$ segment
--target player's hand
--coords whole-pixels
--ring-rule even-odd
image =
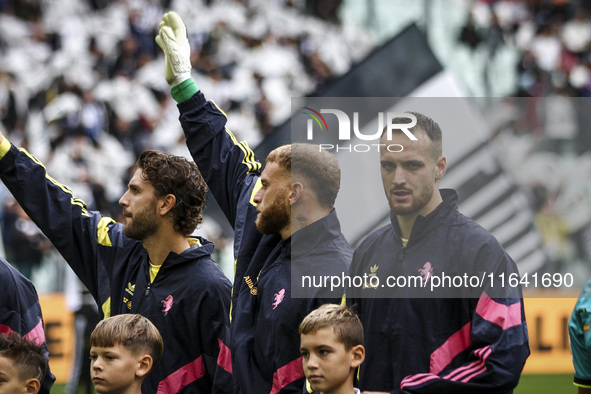
[[[160,48],[162,49],[165,55],[165,77],[168,85],[175,86],[191,77],[190,47],[185,26],[179,15],[172,11],[163,15],[163,21],[159,24],[160,29],[158,34],[155,39]]]

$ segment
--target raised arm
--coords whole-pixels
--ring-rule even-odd
[[[102,259],[108,266],[102,265],[99,261],[99,249],[102,245],[108,249],[104,253],[114,253],[109,232],[115,222],[112,218],[101,217],[100,213],[87,210],[85,202],[75,197],[70,189],[50,176],[42,163],[24,149],[16,149],[0,132],[0,178],[29,216],[49,239],[84,283],[100,305],[110,297],[109,291],[110,275],[117,275],[108,268],[109,257]]]
[[[231,224],[235,227],[240,227],[248,210],[255,211],[252,199],[256,190],[256,186],[261,167],[247,143],[238,141],[231,131],[226,128],[226,115],[215,103],[206,100],[191,77],[190,48],[184,23],[176,13],[170,12],[164,15],[156,41],[165,54],[165,77],[171,88],[172,97],[178,102],[181,124],[187,139],[187,145],[195,162],[198,166],[212,193]]]

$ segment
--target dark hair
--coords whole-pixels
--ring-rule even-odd
[[[157,364],[161,358],[163,351],[163,341],[157,328],[146,318],[138,314],[122,314],[107,318],[99,322],[91,334],[90,341],[91,346],[102,347],[111,347],[119,344],[126,348],[135,356],[139,355],[144,352],[150,354],[153,360],[153,367]]]
[[[5,357],[11,360],[14,367],[18,374],[21,381],[33,378],[42,381],[46,372],[48,362],[44,354],[45,346],[40,346],[29,340],[14,332],[0,334],[0,356]]]
[[[359,318],[352,309],[344,305],[332,304],[324,304],[311,312],[305,317],[299,327],[299,333],[305,335],[312,334],[323,328],[329,327],[333,327],[336,338],[339,342],[344,344],[346,351],[357,345],[363,345],[364,341],[363,327]]]
[[[442,132],[440,126],[431,118],[418,112],[407,111],[407,113],[414,115],[417,121],[416,125],[409,129],[412,132],[422,131],[427,135],[432,142],[432,153],[435,159],[442,155]],[[410,123],[409,118],[403,117],[399,117],[397,118],[393,118],[391,122],[398,124]],[[387,132],[388,127],[386,126],[382,132],[382,137]],[[403,132],[398,129],[394,129],[393,132]]]
[[[158,151],[148,151],[142,152],[136,164],[138,168],[142,170],[142,178],[150,183],[154,187],[158,199],[172,193],[176,198],[176,203],[172,210],[174,225],[174,229],[185,236],[189,236],[203,220],[203,211],[206,200],[207,186],[196,165],[183,157],[173,155]]]
[[[320,204],[328,208],[333,208],[340,186],[341,171],[337,160],[335,156],[325,151],[321,151],[317,145],[302,143],[294,143],[289,145],[284,145],[277,148],[270,153],[267,158],[267,162],[275,162],[282,168],[291,173],[292,178],[295,176],[302,176],[308,183],[310,187],[315,194]]]

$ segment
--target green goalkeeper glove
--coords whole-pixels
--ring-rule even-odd
[[[162,49],[165,55],[165,77],[168,84],[173,87],[192,77],[191,76],[190,47],[185,26],[179,15],[172,11],[163,15],[159,33],[155,39],[160,48]]]

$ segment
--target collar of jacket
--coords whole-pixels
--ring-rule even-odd
[[[197,259],[204,257],[210,257],[214,250],[214,245],[211,241],[199,236],[189,236],[191,247],[180,254],[171,251],[164,262],[162,266],[169,266],[182,264],[195,261]],[[147,252],[144,248],[143,252],[146,256],[144,261],[148,262]],[[146,263],[147,269],[149,269],[149,265]]]
[[[440,189],[441,197],[442,195],[443,202],[436,207],[433,211],[426,216],[419,215],[414,223],[409,242],[413,242],[420,238],[432,228],[441,224],[444,219],[448,214],[450,210],[455,208],[458,199],[458,195],[456,191],[452,189]],[[398,238],[400,238],[400,233],[397,217],[394,213],[390,213],[390,218],[394,231]]]
[[[320,245],[338,237],[341,235],[340,223],[336,214],[336,210],[333,208],[329,215],[293,233],[291,237],[284,241],[286,244],[288,249],[291,253],[292,259],[299,256],[303,255],[316,248]]]

